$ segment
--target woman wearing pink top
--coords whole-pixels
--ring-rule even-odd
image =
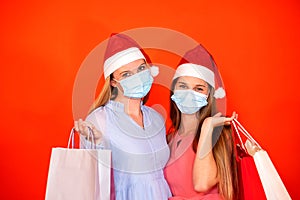
[[[237,199],[237,178],[236,161],[234,151],[234,143],[230,127],[230,122],[237,116],[234,112],[231,117],[224,117],[216,110],[216,98],[225,98],[225,92],[222,86],[222,81],[218,70],[212,57],[203,46],[199,45],[197,47],[187,52],[180,63],[173,78],[171,89],[170,115],[172,122],[172,131],[168,136],[171,153],[170,159],[164,171],[165,177],[169,185],[173,196],[169,199],[176,200],[187,200],[222,199],[230,200]]]

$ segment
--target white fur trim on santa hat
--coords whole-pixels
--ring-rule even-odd
[[[151,68],[150,66],[150,71],[152,76],[155,77],[159,74],[159,68],[156,66],[152,66]]]
[[[184,63],[186,64],[181,64],[177,69],[173,78],[173,80],[176,78],[183,76],[189,76],[199,78],[205,81],[215,88],[215,84],[214,75],[213,71],[212,71],[206,67],[200,65],[189,63]]]
[[[144,55],[142,53],[139,48],[135,47],[131,47],[131,48],[126,49],[113,55],[104,61],[104,75],[105,79],[116,70],[125,65],[136,60],[141,59],[145,59]]]
[[[226,93],[225,90],[221,87],[219,87],[219,88],[215,90],[214,96],[216,99],[220,99],[224,97],[225,97]]]

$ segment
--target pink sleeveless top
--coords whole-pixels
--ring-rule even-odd
[[[171,152],[170,158],[164,170],[165,177],[168,183],[172,193],[173,197],[169,198],[169,200],[218,200],[222,199],[218,193],[218,190],[216,186],[209,191],[205,193],[200,193],[194,190],[192,175],[194,160],[196,155],[193,150],[192,146],[194,135],[192,134],[182,137],[176,133],[175,136],[169,144]]]

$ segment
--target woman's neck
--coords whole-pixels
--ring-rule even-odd
[[[120,98],[122,97],[118,97],[114,100],[117,101],[123,104],[124,106],[124,112],[128,114],[129,115],[136,115],[134,116],[140,115],[141,111],[141,99],[137,99],[124,97]]]
[[[130,98],[126,99],[123,103],[124,105],[125,113],[126,113],[131,116],[133,115],[134,116],[138,116],[142,114],[141,111],[141,99],[128,99]]]
[[[199,118],[197,117],[197,113],[193,114],[183,114],[182,112],[181,117],[181,122],[178,130],[178,134],[182,135],[195,134],[197,130],[199,123]]]
[[[123,98],[118,98],[114,100],[117,101],[123,104],[124,106],[124,112],[134,120],[139,126],[144,127],[143,122],[143,115],[141,109],[141,99]]]

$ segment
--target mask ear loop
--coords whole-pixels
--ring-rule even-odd
[[[208,88],[208,92],[206,96],[206,99],[208,99],[211,94],[211,90],[209,89]]]
[[[211,91],[212,90],[212,86],[206,82],[208,85],[208,89],[207,98],[208,100],[211,95],[214,97],[214,96]]]
[[[120,89],[116,83],[116,86],[114,87],[113,85],[113,87],[118,89],[118,91],[122,92],[123,94],[124,92],[123,88],[121,88]],[[113,77],[113,81],[117,82],[118,83],[120,83],[118,84],[122,87],[121,85],[121,81],[119,81],[114,78]]]
[[[118,79],[113,78],[113,80],[120,84],[121,81],[117,80]]]

